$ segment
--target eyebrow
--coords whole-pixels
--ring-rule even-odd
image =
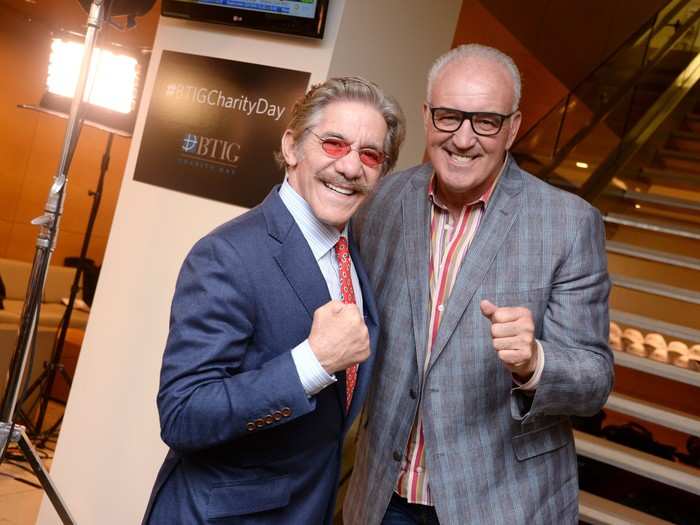
[[[340,133],[332,131],[328,131],[320,134],[323,137],[331,137],[339,139],[344,141],[349,144],[353,143]],[[359,148],[362,149],[373,149],[377,151],[383,151],[383,145],[371,144],[367,144],[365,145],[360,145]]]

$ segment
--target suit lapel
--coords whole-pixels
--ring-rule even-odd
[[[311,320],[316,309],[325,304],[331,300],[326,282],[321,272],[310,248],[300,229],[278,195],[279,185],[275,187],[262,204],[268,227],[268,233],[278,244],[278,249],[273,252],[273,256],[285,277],[301,301]],[[328,388],[334,388],[343,413],[345,413],[345,372],[340,372],[336,374],[338,381]]]
[[[416,350],[416,357],[418,370],[422,370],[424,365],[426,352],[429,294],[429,254],[430,250],[429,237],[430,212],[428,198],[428,184],[432,171],[432,166],[428,163],[413,179],[402,200],[402,208],[404,256],[406,263],[406,268]]]
[[[522,179],[517,166],[509,157],[507,165],[489,202],[476,234],[461,264],[454,286],[447,303],[432,350],[428,370],[429,371],[443,350],[456,329],[462,316],[472,300],[476,290],[482,283],[485,275],[500,249],[520,210],[521,202],[520,194],[522,187]]]
[[[275,186],[262,205],[268,228],[268,233],[278,244],[277,250],[273,250],[273,256],[284,275],[304,306],[311,319],[315,310],[330,300],[326,283],[307,242],[291,215],[284,205],[278,194],[279,186]]]

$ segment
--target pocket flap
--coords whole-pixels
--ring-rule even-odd
[[[271,478],[257,479],[218,485],[213,488],[210,494],[207,510],[207,519],[214,519],[251,514],[278,508],[288,505],[290,498],[290,490],[288,477],[283,476]]]
[[[573,438],[569,425],[563,422],[556,422],[543,428],[535,429],[512,437],[512,441],[515,454],[518,460],[522,461],[531,458],[559,449],[571,442]]]

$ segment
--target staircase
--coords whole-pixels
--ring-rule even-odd
[[[582,195],[599,208],[605,222],[609,269],[613,287],[610,300],[611,320],[624,329],[637,329],[643,334],[660,334],[668,344],[700,345],[700,86],[697,37],[700,27],[698,5],[691,1],[671,16],[678,23],[665,22],[652,28],[645,64],[638,73],[630,70],[639,40],[599,67],[517,143],[513,151],[521,166],[553,184]],[[580,521],[594,524],[649,523],[697,523],[700,506],[700,464],[688,465],[687,449],[691,439],[700,439],[700,361],[697,370],[689,368],[695,363],[675,352],[644,357],[615,349],[616,380],[614,391],[606,404],[603,428],[638,423],[651,432],[655,441],[673,446],[679,454],[663,457],[603,438],[601,428],[574,432],[580,462]],[[591,477],[588,466],[597,474]]]

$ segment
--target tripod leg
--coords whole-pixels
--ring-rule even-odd
[[[39,480],[43,488],[53,505],[61,520],[64,525],[75,525],[76,522],[70,513],[66,505],[36,452],[24,431],[22,431],[18,440],[18,444],[23,453]]]

